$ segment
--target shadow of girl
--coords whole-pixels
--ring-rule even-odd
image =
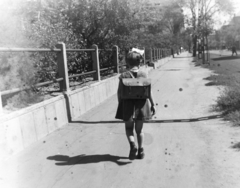
[[[59,166],[73,165],[82,164],[96,163],[103,162],[113,162],[120,166],[125,165],[130,163],[132,162],[126,162],[120,161],[118,160],[124,159],[128,159],[128,157],[124,157],[109,155],[111,154],[95,155],[88,155],[82,154],[84,155],[80,155],[71,157],[64,155],[56,155],[47,157],[48,160],[62,161],[61,162],[55,163],[58,167]]]

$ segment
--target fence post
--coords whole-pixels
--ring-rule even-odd
[[[153,48],[153,61],[155,61],[155,48]]]
[[[0,117],[3,111],[2,101],[1,90],[0,93]]]
[[[156,59],[158,62],[158,48],[156,48]]]
[[[60,91],[68,91],[70,90],[69,87],[68,69],[67,64],[67,57],[65,44],[61,42],[56,45],[56,49],[57,48],[61,50],[61,52],[57,52],[57,60],[58,68],[58,72],[60,79],[62,76],[63,80],[64,81],[59,82],[60,86]]]
[[[150,63],[152,63],[153,62],[152,49],[151,47],[150,49]]]
[[[143,61],[145,62],[143,62],[145,66],[146,62],[146,50],[144,46],[144,48]]]
[[[97,71],[96,72],[94,75],[94,80],[100,81],[101,80],[100,75],[100,70],[99,59],[99,55],[98,46],[94,44],[93,46],[92,44],[92,47],[94,50],[92,53],[93,66],[93,70]]]
[[[156,59],[158,62],[158,48],[156,48]]]
[[[114,70],[115,73],[119,73],[119,51],[118,46],[114,45],[112,50],[113,56],[113,63],[115,67]]]
[[[154,48],[152,48],[152,63],[154,60]]]

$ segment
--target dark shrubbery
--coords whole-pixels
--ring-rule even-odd
[[[224,115],[224,119],[231,121],[235,126],[240,124],[240,77],[239,70],[240,66],[239,63],[239,59],[232,59],[229,52],[230,56],[225,56],[220,59],[218,59],[214,58],[218,55],[212,54],[211,55],[212,59],[216,59],[215,60],[211,60],[210,65],[203,65],[204,67],[209,68],[214,71],[215,74],[214,74],[207,78],[205,79],[211,81],[212,85],[221,85],[224,87],[219,96],[216,100],[216,104],[213,106],[214,110],[220,112]],[[208,85],[210,84],[205,84]]]
[[[0,30],[0,46],[4,47],[35,48],[54,48],[58,42],[64,42],[67,49],[89,49],[94,44],[98,45],[100,52],[99,56],[100,60],[100,67],[105,68],[112,65],[112,54],[103,49],[112,49],[113,45],[117,45],[120,49],[121,58],[124,59],[124,55],[123,51],[131,47],[153,47],[158,48],[162,47],[167,48],[173,43],[177,41],[181,41],[181,28],[175,27],[174,32],[168,28],[169,22],[174,26],[178,26],[183,25],[184,17],[180,6],[176,6],[176,2],[169,4],[167,10],[157,7],[149,9],[145,0],[85,0],[77,1],[55,0],[47,0],[43,1],[23,1],[17,5],[7,1],[5,6],[10,8],[2,8],[0,20],[1,27]],[[4,55],[0,54],[0,65],[1,77],[0,91],[21,87],[25,85],[30,86],[38,82],[43,82],[51,80],[58,77],[57,70],[56,53],[44,52],[38,52],[25,55],[20,53],[12,55]],[[68,67],[69,75],[80,74],[92,70],[91,52],[72,52],[67,54]],[[101,76],[106,76],[112,73],[109,69],[101,72]],[[81,81],[84,77],[70,79],[70,82]],[[22,93],[17,95],[24,98]],[[125,71],[122,67],[120,71]],[[38,96],[39,92],[37,92],[36,97]]]
[[[239,85],[233,85],[227,87],[222,91],[220,95],[217,99],[215,107],[216,110],[222,112],[225,117],[226,120],[228,120],[232,121],[234,125],[240,125],[240,89]]]

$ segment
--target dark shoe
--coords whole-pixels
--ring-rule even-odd
[[[130,160],[132,160],[136,159],[137,149],[136,147],[132,147],[130,150],[129,157]]]
[[[137,159],[138,158],[139,159],[143,159],[145,155],[144,153],[144,149],[143,148],[139,148],[138,151]]]

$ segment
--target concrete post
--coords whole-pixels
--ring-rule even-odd
[[[153,59],[152,48],[150,48],[150,63],[154,62],[153,61]]]
[[[115,73],[119,73],[119,51],[118,46],[114,45],[112,49],[113,57],[113,62],[115,67],[114,70]]]
[[[94,44],[93,46],[92,44],[92,47],[94,50],[92,53],[93,66],[93,70],[97,71],[96,72],[94,75],[94,80],[100,81],[101,80],[100,75],[100,70],[99,59],[99,55],[98,46]]]
[[[157,60],[157,48],[154,48],[154,58],[156,62]]]
[[[144,61],[143,63],[145,66],[146,62],[146,50],[144,46],[144,48],[143,61]]]
[[[153,48],[153,61],[155,61],[155,48]]]
[[[0,117],[3,112],[2,100],[1,91],[0,94]]]
[[[69,85],[68,70],[67,63],[67,59],[66,48],[64,43],[59,43],[56,45],[56,49],[57,48],[61,50],[61,52],[57,52],[57,59],[58,69],[58,73],[60,78],[63,78],[63,81],[59,82],[60,86],[60,91],[68,91],[70,90]]]

